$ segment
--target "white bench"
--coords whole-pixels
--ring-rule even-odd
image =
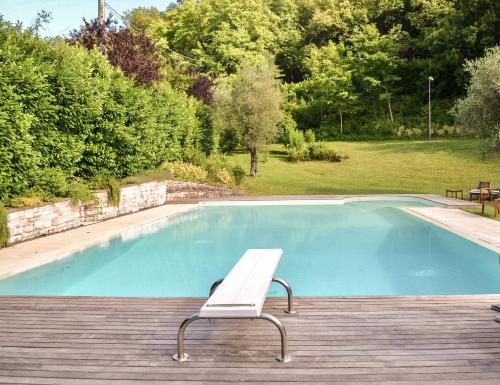
[[[199,312],[195,313],[188,317],[182,322],[177,335],[177,353],[173,358],[178,361],[184,361],[188,359],[188,354],[184,352],[184,333],[188,325],[197,319],[262,319],[270,321],[278,328],[281,338],[281,356],[277,357],[278,361],[286,362],[290,361],[287,351],[287,345],[286,330],[282,324],[276,317],[262,312],[262,308],[266,298],[269,287],[272,281],[279,283],[285,287],[288,297],[288,308],[287,313],[294,313],[293,306],[293,297],[291,288],[283,279],[273,277],[283,252],[281,249],[248,249],[224,279],[217,280],[210,289],[209,298],[201,308]]]

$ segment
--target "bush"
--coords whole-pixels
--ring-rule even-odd
[[[333,149],[329,147],[324,143],[320,142],[316,143],[311,143],[309,146],[309,158],[312,160],[323,160],[335,162],[339,162],[342,160],[342,156],[337,153]]]
[[[304,134],[304,138],[306,143],[313,143],[316,141],[315,134],[311,129],[307,129]]]
[[[96,189],[105,189],[107,192],[107,203],[112,206],[118,207],[120,202],[121,196],[121,186],[119,181],[112,177],[106,178],[101,178],[91,181],[88,185],[89,188]]]
[[[231,171],[236,186],[240,186],[244,179],[246,175],[246,173],[242,166],[238,164],[233,167]]]
[[[7,211],[2,203],[0,203],[0,247],[4,247],[7,246],[8,242],[10,236],[8,226],[8,215]]]
[[[288,150],[293,149],[299,153],[303,151],[306,146],[306,143],[303,132],[296,129],[287,129],[284,133],[283,142],[285,146]]]
[[[172,173],[165,169],[157,168],[159,169],[146,170],[139,173],[133,176],[128,177],[121,181],[124,184],[138,184],[157,181],[162,181],[170,179],[174,179]]]
[[[12,198],[9,201],[9,206],[12,207],[17,208],[30,207],[39,205],[43,203],[43,200],[38,197],[34,196],[20,196]]]
[[[88,51],[81,47],[69,45],[59,40],[39,39],[30,32],[0,21],[0,132],[0,201],[18,195],[25,195],[30,187],[45,196],[53,195],[58,196],[66,195],[63,176],[70,178],[77,177],[89,180],[102,174],[119,179],[156,167],[166,161],[182,161],[188,152],[201,147],[203,133],[197,115],[200,103],[175,90],[165,81],[146,86],[140,86],[110,65],[106,57],[96,50]]]
[[[61,197],[65,197],[68,192],[68,186],[67,177],[63,171],[57,168],[51,168],[40,171],[39,175],[35,184],[34,190],[39,191],[46,196]]]
[[[298,149],[290,148],[288,151],[288,160],[292,162],[297,162],[302,161],[309,160],[309,153],[308,148],[304,148],[299,150]]]
[[[208,157],[204,167],[208,174],[208,179],[206,180],[216,183],[220,183],[227,184],[221,180],[221,175],[228,175],[230,179],[231,177],[228,171],[229,165],[226,157],[222,155],[213,155]]]
[[[177,179],[191,181],[200,182],[202,183],[207,181],[208,173],[202,168],[198,166],[188,163],[174,162],[176,163],[166,163],[162,165],[162,169],[169,171],[173,177]]]
[[[76,206],[81,203],[93,202],[97,202],[96,196],[91,192],[86,184],[80,181],[74,181],[69,184],[68,192],[68,196],[71,200],[71,205]]]

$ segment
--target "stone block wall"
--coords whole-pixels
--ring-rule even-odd
[[[225,196],[240,194],[239,191],[222,187],[190,182],[168,180],[157,182],[150,182],[142,184],[123,186],[121,190],[120,204],[116,207],[108,204],[106,191],[94,191],[98,202],[73,205],[70,200],[66,199],[56,203],[49,203],[34,207],[19,209],[9,209],[8,216],[8,227],[10,232],[9,245],[38,237],[63,231],[119,216],[162,205],[168,202]]]

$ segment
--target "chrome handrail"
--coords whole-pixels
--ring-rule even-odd
[[[287,362],[291,361],[288,351],[287,337],[286,330],[282,323],[274,316],[266,313],[262,313],[257,317],[216,317],[222,319],[261,319],[266,320],[274,324],[280,332],[281,346],[281,355],[276,357],[276,360],[280,362]],[[182,322],[177,335],[177,353],[173,355],[173,360],[182,362],[188,360],[189,356],[184,350],[184,334],[189,324],[200,319],[209,319],[206,317],[200,317],[198,313],[193,313]]]

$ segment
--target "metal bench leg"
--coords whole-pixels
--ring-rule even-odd
[[[212,284],[212,285],[209,292],[209,297],[210,297],[219,285],[223,282],[224,278],[222,278],[217,280]]]
[[[276,359],[281,362],[288,362],[292,360],[288,354],[287,338],[286,331],[282,323],[275,317],[269,314],[265,313],[261,313],[259,318],[262,319],[267,320],[274,324],[278,329],[280,333],[281,341],[281,356],[278,356]]]
[[[288,298],[288,308],[285,312],[289,314],[295,314],[296,312],[293,308],[293,295],[292,290],[290,286],[286,281],[282,279],[277,277],[273,277],[272,281],[280,284],[286,289]]]
[[[174,360],[179,361],[185,361],[189,358],[188,354],[184,352],[184,333],[188,325],[197,320],[200,319],[199,313],[194,313],[186,318],[181,324],[177,336],[177,353],[173,357]]]

